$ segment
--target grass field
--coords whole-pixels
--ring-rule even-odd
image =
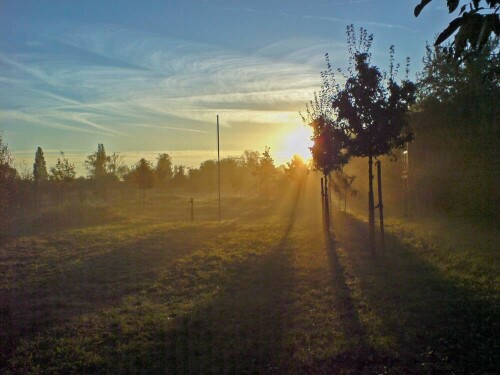
[[[357,217],[334,212],[334,234],[325,237],[320,222],[320,200],[315,181],[292,189],[277,200],[223,199],[223,221],[218,224],[216,200],[195,200],[195,222],[190,223],[188,198],[165,197],[148,201],[145,208],[133,201],[111,209],[77,211],[79,219],[39,220],[0,245],[0,373],[311,373],[367,374],[378,373],[495,373],[500,367],[498,334],[500,287],[496,231],[456,225],[409,224],[389,219],[385,255],[372,258],[366,248],[366,223]],[[97,220],[84,219],[97,211]]]

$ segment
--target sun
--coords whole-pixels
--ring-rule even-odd
[[[293,128],[290,132],[286,133],[283,138],[283,143],[281,148],[283,151],[283,155],[287,160],[291,159],[294,155],[298,155],[305,161],[310,160],[312,156],[309,148],[313,145],[311,138],[312,134],[312,130],[310,127],[300,124]]]

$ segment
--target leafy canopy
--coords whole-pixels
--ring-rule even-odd
[[[461,4],[461,0],[447,0],[447,6],[450,14],[458,10],[458,15],[438,36],[435,42],[436,46],[440,45],[456,32],[452,47],[451,45],[447,49],[457,58],[469,56],[471,52],[476,53],[482,50],[486,45],[491,35],[500,36],[500,21],[498,12],[500,8],[500,0],[474,0]],[[421,0],[414,10],[414,14],[417,18],[422,11],[432,0]]]
[[[397,69],[394,65],[394,47],[391,47],[390,60],[390,70],[388,75],[381,72],[378,67],[371,65],[371,56],[370,49],[373,37],[361,29],[359,44],[356,40],[354,28],[351,24],[347,29],[348,41],[351,64],[343,86],[336,84],[330,66],[324,75],[326,83],[334,81],[334,85],[328,84],[336,89],[331,94],[332,104],[336,112],[339,128],[344,129],[349,139],[349,155],[360,157],[387,155],[394,156],[393,150],[399,148],[413,139],[413,132],[408,128],[407,113],[410,106],[415,102],[416,88],[415,84],[406,78],[400,82],[396,82]],[[409,70],[407,61],[406,76]]]

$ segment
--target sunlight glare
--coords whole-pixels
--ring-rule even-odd
[[[311,153],[309,148],[311,147],[313,143],[311,139],[312,131],[310,127],[305,126],[301,124],[297,126],[289,133],[284,136],[282,148],[284,152],[284,156],[289,160],[295,155],[299,155],[303,160],[307,162],[311,157]]]

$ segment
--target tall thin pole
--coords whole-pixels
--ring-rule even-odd
[[[220,174],[220,152],[219,131],[219,115],[217,115],[217,145],[218,165],[218,214],[219,224],[221,220],[221,195]]]

